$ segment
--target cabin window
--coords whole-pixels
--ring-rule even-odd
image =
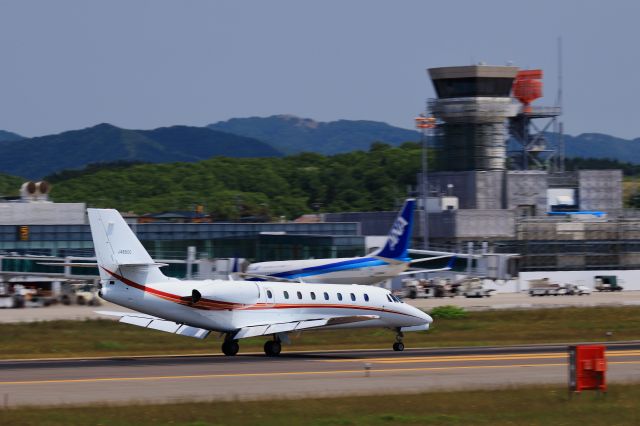
[[[329,299],[329,294],[326,292],[324,292],[324,299],[328,301]]]
[[[350,296],[352,301],[356,301],[356,297],[354,293],[351,293]]]
[[[284,291],[283,294],[285,299],[289,299],[289,295],[287,291]]]
[[[342,301],[343,298],[341,293],[337,293],[337,297],[339,301]]]
[[[298,299],[302,299],[302,294],[299,290],[297,293],[297,295]]]
[[[365,293],[364,295],[364,299],[367,303],[369,301],[369,297],[368,294]]]
[[[314,292],[310,292],[310,296],[312,300],[316,300],[316,296]]]
[[[272,293],[270,290],[267,290],[267,296],[270,300],[273,296]]]

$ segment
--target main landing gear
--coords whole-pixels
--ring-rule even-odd
[[[278,356],[281,352],[281,342],[280,340],[275,334],[273,340],[270,340],[265,343],[264,347],[264,351],[267,356]]]
[[[234,356],[238,353],[239,349],[239,347],[238,340],[236,340],[229,338],[225,338],[225,340],[222,345],[222,352],[227,356]]]
[[[396,351],[403,351],[404,349],[403,339],[404,335],[398,328],[396,336],[396,341],[393,345],[393,350]]]

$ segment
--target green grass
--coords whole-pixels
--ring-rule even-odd
[[[640,307],[598,307],[594,308],[572,308],[529,310],[509,310],[478,312],[469,312],[464,318],[436,319],[429,332],[406,333],[405,342],[407,347],[436,347],[578,342],[607,340],[606,332],[613,332],[612,340],[640,340]],[[221,341],[213,335],[203,341],[123,324],[108,320],[91,320],[87,321],[58,321],[10,324],[0,324],[0,359],[46,357],[137,355],[152,354],[219,353]],[[284,350],[309,350],[363,348],[389,348],[394,338],[394,332],[382,329],[362,329],[335,331],[308,331],[298,336],[292,335],[293,346],[285,346]],[[261,351],[266,337],[241,340],[241,351]]]
[[[614,385],[606,396],[588,393],[570,398],[565,388],[545,386],[476,391],[435,392],[406,395],[386,395],[321,399],[281,400],[245,402],[188,402],[160,405],[102,406],[39,408],[21,408],[0,410],[0,424],[5,425],[159,425],[231,425],[235,426],[250,425],[309,425],[313,426],[356,425],[600,425],[640,425],[640,385]]]

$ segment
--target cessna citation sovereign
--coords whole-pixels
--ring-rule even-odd
[[[370,286],[259,281],[189,280],[183,281],[165,276],[159,269],[163,265],[155,262],[117,211],[110,209],[87,209],[101,280],[100,296],[106,300],[138,312],[122,312],[102,311],[98,313],[120,317],[120,322],[181,335],[203,339],[213,331],[225,336],[222,350],[225,355],[235,355],[239,350],[238,339],[259,336],[271,336],[264,346],[265,355],[274,356],[281,352],[281,342],[288,342],[288,333],[303,330],[381,327],[396,331],[396,341],[392,348],[398,352],[404,349],[403,332],[428,330],[433,318],[422,311],[402,302],[385,289]]]
[[[408,249],[412,234],[413,216],[415,205],[415,199],[407,199],[393,224],[383,247],[367,256],[360,257],[279,261],[262,262],[250,264],[246,272],[237,274],[249,280],[303,281],[307,282],[345,284],[374,284],[401,275],[408,275],[449,270],[455,260],[454,254],[441,256],[416,259],[410,259]],[[410,269],[413,264],[420,262],[430,261],[447,257],[452,258],[447,267],[438,269]]]

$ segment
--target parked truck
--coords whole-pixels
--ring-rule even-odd
[[[541,279],[529,280],[529,295],[533,297],[534,296],[555,296],[562,295],[566,294],[566,288],[560,284],[553,282],[548,278],[543,278]]]
[[[447,297],[454,297],[457,293],[457,285],[454,284],[448,279],[435,278],[437,279],[406,279],[402,281],[402,289],[400,293],[401,297],[404,297],[412,299],[420,298]]]
[[[494,289],[488,289],[484,287],[482,279],[477,277],[471,278],[466,278],[459,282],[458,293],[468,298],[477,298],[490,297],[491,293],[495,291]]]
[[[622,291],[623,287],[618,283],[617,276],[614,275],[610,276],[594,276],[594,287],[597,291],[601,292],[610,291]]]

